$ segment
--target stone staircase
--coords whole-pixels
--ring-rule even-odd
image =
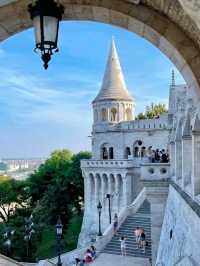
[[[126,246],[127,256],[146,258],[151,258],[151,231],[150,210],[150,204],[145,200],[143,204],[135,214],[131,216],[128,216],[124,222],[118,230],[118,234],[112,238],[110,242],[108,243],[103,252],[104,253],[113,254],[117,255],[121,254],[120,243],[119,238],[120,240],[120,236],[124,236],[127,238],[126,242]],[[145,230],[146,238],[148,242],[145,253],[140,249],[137,249],[137,246],[134,235],[134,231],[137,226],[141,227]]]

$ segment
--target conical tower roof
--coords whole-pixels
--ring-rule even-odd
[[[107,100],[125,100],[132,101],[133,99],[129,94],[124,79],[117,52],[115,44],[114,39],[113,39],[107,63],[102,86],[100,91],[97,96],[94,100],[93,103],[95,102]]]

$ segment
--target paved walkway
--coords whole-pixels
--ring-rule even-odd
[[[90,265],[93,266],[150,266],[148,259],[134,257],[126,256],[128,257],[123,257],[119,255],[115,255],[111,254],[101,253],[99,257]]]

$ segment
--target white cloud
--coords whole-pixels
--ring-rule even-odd
[[[6,57],[5,56],[6,54],[5,49],[4,51],[1,47],[0,49],[0,58]]]

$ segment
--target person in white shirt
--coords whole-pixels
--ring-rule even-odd
[[[120,239],[121,245],[121,252],[122,256],[126,256],[126,239],[123,235]]]

